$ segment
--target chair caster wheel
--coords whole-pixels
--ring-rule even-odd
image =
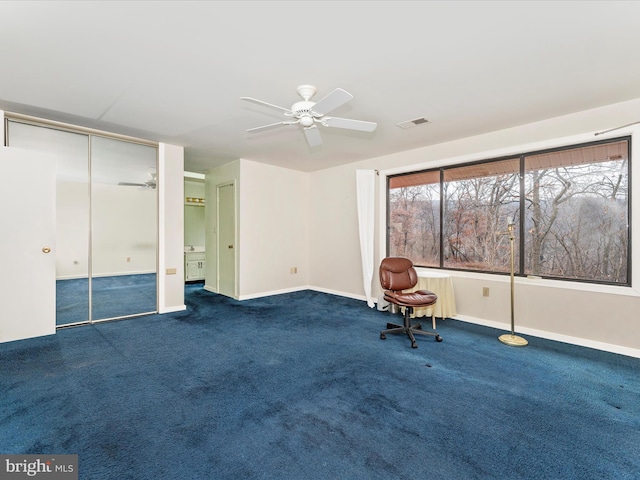
[[[384,340],[386,339],[386,335],[383,333],[380,334],[380,339]]]
[[[411,347],[414,348],[418,348],[417,342],[413,341]]]
[[[442,342],[443,340],[441,336],[439,335],[438,335],[435,337],[437,342]]]

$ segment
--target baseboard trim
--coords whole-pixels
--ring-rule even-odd
[[[640,358],[640,349],[636,349],[582,338],[569,336],[546,331],[528,328],[517,328],[516,333],[522,334],[594,349],[636,358]],[[320,292],[353,299],[366,302],[367,298],[363,295],[356,295],[330,289],[310,286],[309,285],[291,288],[240,296],[237,300],[245,300],[300,291],[309,290]],[[465,315],[457,315],[453,319],[475,324],[485,326],[510,332],[511,328],[509,324],[479,318]],[[217,294],[214,290],[205,286],[204,289]],[[373,299],[376,303],[378,299]]]
[[[266,292],[262,292],[257,294],[252,294],[240,296],[237,300],[245,300],[265,297],[268,296],[277,295],[301,291],[310,290],[334,295],[364,301],[366,302],[366,297],[361,295],[354,295],[339,291],[329,289],[313,287],[308,285],[306,286],[300,286],[287,289],[283,289]]]
[[[549,340],[557,341],[570,344],[637,358],[640,358],[640,350],[632,348],[576,337],[535,329],[523,327],[516,327],[516,333],[524,336],[528,335]],[[511,332],[511,325],[506,323],[492,321],[470,316],[462,315],[456,315],[454,319],[469,323],[485,326]]]
[[[179,306],[175,306],[163,308],[159,309],[158,313],[161,314],[171,313],[176,312],[183,311],[187,309],[186,305],[181,305]]]
[[[246,300],[260,298],[268,296],[278,295],[290,293],[312,289],[308,286],[299,286],[301,287],[296,287],[271,291],[239,296],[237,299],[243,301],[241,300]]]
[[[203,287],[203,289],[209,292],[214,293],[218,293],[216,289],[205,284]]]
[[[357,300],[364,301],[366,302],[367,300],[366,296],[360,295],[348,294],[344,292],[329,289],[314,287],[309,286],[308,289],[319,292],[324,293],[340,296]]]

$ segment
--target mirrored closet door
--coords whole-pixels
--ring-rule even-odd
[[[103,137],[91,136],[91,255],[92,275],[91,290],[92,320],[114,318],[156,311],[157,205],[156,182],[156,164],[157,148]]]
[[[66,326],[157,312],[157,204],[156,181],[157,147],[96,134],[9,118],[6,125],[6,146],[54,153],[58,157],[56,186],[56,325]]]

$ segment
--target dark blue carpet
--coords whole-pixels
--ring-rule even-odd
[[[79,453],[81,479],[285,479],[640,479],[640,360],[531,337],[526,348],[507,347],[497,340],[500,331],[451,320],[439,321],[438,329],[445,341],[438,343],[430,337],[418,338],[419,349],[411,349],[407,337],[389,335],[384,342],[377,337],[391,315],[366,308],[364,302],[308,291],[239,302],[207,292],[198,284],[186,287],[188,311],[61,330],[54,336],[0,344],[0,453]]]

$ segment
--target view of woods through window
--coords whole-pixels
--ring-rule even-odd
[[[410,173],[388,177],[388,255],[409,257],[418,266],[502,273],[510,273],[510,244],[507,226],[510,221],[514,224],[515,242],[515,274],[626,285],[629,280],[629,162],[630,140],[625,138],[496,160]]]

